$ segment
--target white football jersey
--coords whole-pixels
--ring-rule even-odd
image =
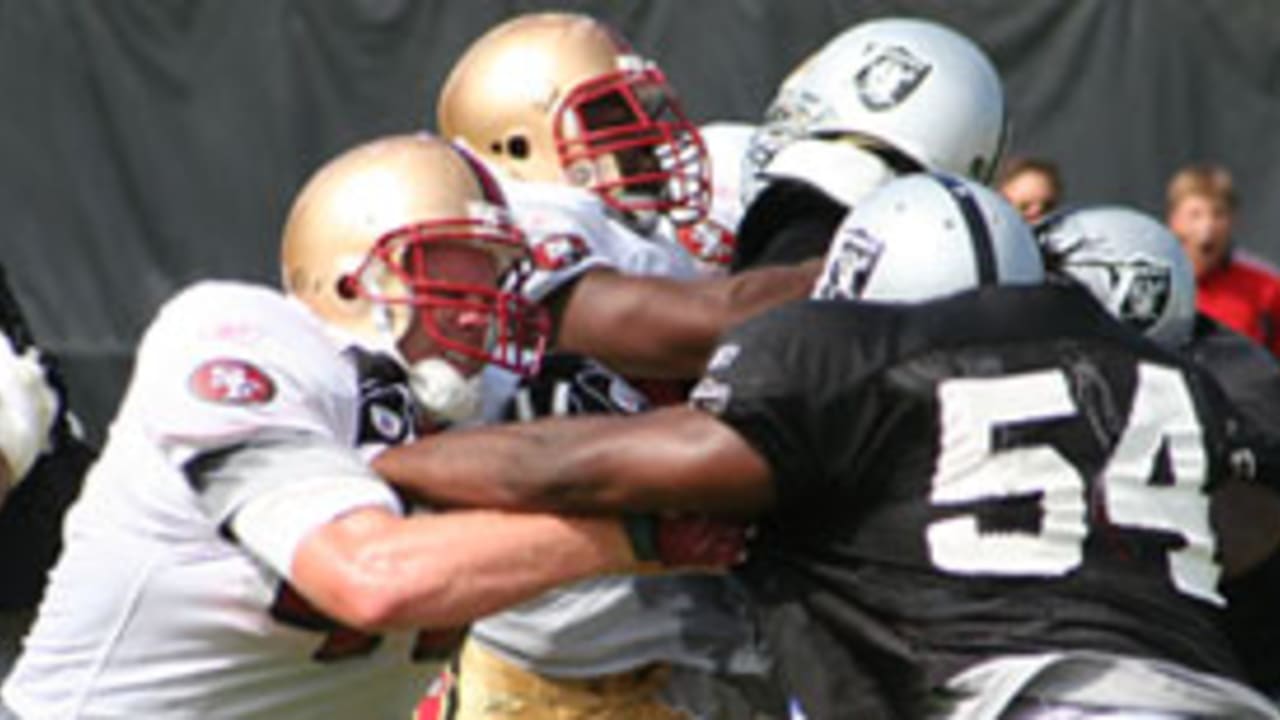
[[[541,301],[588,270],[599,267],[612,268],[623,274],[680,278],[692,278],[698,274],[692,259],[684,249],[661,235],[643,236],[609,216],[602,201],[591,192],[563,185],[506,180],[503,189],[517,223],[525,234],[532,260],[532,273],[525,285],[525,293],[533,302]]]
[[[525,234],[531,257],[531,270],[523,292],[532,302],[540,302],[593,268],[608,268],[627,275],[692,279],[701,274],[692,257],[673,239],[659,233],[645,237],[609,216],[602,201],[590,192],[569,186],[505,179],[503,190],[517,223]],[[518,377],[509,371],[490,365],[482,373],[482,417],[484,421],[497,421],[503,402],[513,393]]]
[[[512,662],[545,674],[560,677],[582,677],[616,672],[657,660],[679,660],[698,667],[703,658],[685,648],[684,639],[691,634],[690,625],[708,619],[691,607],[694,593],[708,594],[703,582],[661,578],[608,577],[589,580],[548,592],[531,601],[479,621],[472,627],[472,637]],[[626,275],[693,279],[705,273],[666,223],[645,237],[609,216],[601,199],[586,191],[561,185],[506,180],[503,188],[513,212],[530,245],[533,269],[525,294],[539,302],[592,268],[609,268]],[[519,378],[507,371],[489,366],[482,375],[485,422],[500,420],[502,405],[514,392]],[[706,632],[692,632],[700,641],[699,654],[710,641],[720,646],[726,634],[735,642],[741,633],[735,618],[726,623],[717,619]]]
[[[339,628],[313,612],[288,585],[292,555],[303,535],[344,512],[367,505],[403,511],[393,492],[366,467],[365,456],[410,435],[412,420],[395,387],[371,388],[357,368],[361,361],[300,304],[272,290],[235,283],[199,283],[166,304],[141,341],[131,382],[102,454],[65,522],[65,545],[20,658],[3,689],[4,702],[23,718],[407,718],[434,668],[410,662],[416,639],[409,633],[372,637]]]
[[[745,211],[743,200],[743,170],[744,160],[752,138],[758,130],[757,126],[744,123],[728,122],[717,122],[703,125],[700,130],[712,166],[712,198],[709,217],[722,226],[731,230],[736,229]]]

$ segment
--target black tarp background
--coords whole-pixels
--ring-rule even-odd
[[[1015,125],[1011,150],[1050,156],[1062,164],[1071,202],[1118,201],[1161,214],[1164,182],[1175,168],[1192,160],[1220,160],[1235,173],[1243,196],[1238,243],[1266,257],[1280,258],[1280,207],[1274,189],[1280,180],[1280,3],[1275,0],[676,0],[569,2],[454,0],[0,0],[0,256],[41,340],[64,358],[78,410],[99,437],[123,390],[137,337],[161,301],[191,279],[216,276],[276,283],[276,238],[293,191],[325,158],[362,139],[432,124],[433,97],[455,56],[488,26],[518,12],[555,8],[590,12],[614,22],[640,49],[663,63],[695,120],[756,119],[784,73],[825,39],[856,21],[887,14],[912,14],[944,20],[974,38],[992,55],[1005,78]]]

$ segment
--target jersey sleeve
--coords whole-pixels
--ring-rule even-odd
[[[728,332],[712,355],[704,375],[690,395],[691,405],[716,415],[739,434],[766,459],[773,471],[781,506],[810,501],[820,490],[824,473],[817,434],[810,431],[812,424],[823,422],[821,402],[813,391],[810,378],[793,366],[795,346],[786,327],[790,313],[774,311],[758,317]]]
[[[375,475],[357,452],[313,434],[283,431],[263,434],[238,445],[198,456],[184,467],[184,473],[200,497],[201,505],[240,543],[283,577],[290,577],[293,554],[308,533],[350,510],[375,506],[397,514],[403,510],[394,492]]]
[[[892,313],[858,307],[855,303],[799,301],[766,312],[729,331],[713,353],[703,377],[690,396],[691,404],[713,413],[733,428],[767,460],[773,471],[780,513],[807,516],[804,509],[831,502],[834,496],[868,480],[860,470],[875,447],[877,430],[889,402],[877,388],[876,373],[888,360],[892,344],[872,340],[891,331]],[[862,334],[857,329],[874,327],[874,332]]]
[[[525,234],[530,253],[530,268],[522,289],[523,294],[532,302],[541,302],[559,290],[569,285],[584,273],[594,268],[616,268],[617,264],[608,246],[608,227],[602,216],[590,211],[592,206],[567,194],[556,195],[549,189],[527,184],[515,184],[508,192],[518,221]]]
[[[661,223],[651,234],[642,235],[612,218],[598,197],[579,189],[535,183],[511,183],[508,192],[517,220],[525,233],[531,256],[530,271],[524,283],[524,295],[532,301],[540,302],[571,284],[584,273],[595,268],[608,268],[628,275],[691,278],[699,273],[693,258],[674,237],[663,231]]]
[[[208,283],[196,286],[168,303],[146,334],[138,353],[134,379],[120,421],[137,425],[171,467],[177,468],[195,494],[201,510],[281,574],[287,573],[295,546],[308,531],[351,509],[370,505],[399,510],[394,493],[369,470],[354,445],[359,402],[357,377],[353,362],[305,309],[271,291],[241,285]]]

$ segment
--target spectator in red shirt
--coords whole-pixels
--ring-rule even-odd
[[[1275,271],[1256,261],[1243,257],[1233,249],[1231,239],[1237,196],[1231,174],[1221,166],[1205,164],[1184,167],[1173,176],[1167,188],[1167,222],[1170,229],[1179,239],[1194,268],[1197,281],[1197,307],[1199,311],[1264,345],[1275,355],[1280,356],[1280,278]]]

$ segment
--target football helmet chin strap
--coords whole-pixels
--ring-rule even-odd
[[[395,326],[392,309],[385,305],[374,304],[370,310],[374,315],[374,326],[378,332],[380,349],[390,354],[405,368],[411,392],[421,407],[433,420],[456,424],[477,418],[481,410],[481,395],[480,372],[469,378],[465,376],[451,363],[439,356],[432,356],[415,362],[411,361],[400,352],[398,339],[393,331]]]
[[[468,378],[444,358],[430,357],[413,363],[405,363],[411,390],[416,400],[433,419],[455,424],[478,418],[481,409],[480,372]]]

